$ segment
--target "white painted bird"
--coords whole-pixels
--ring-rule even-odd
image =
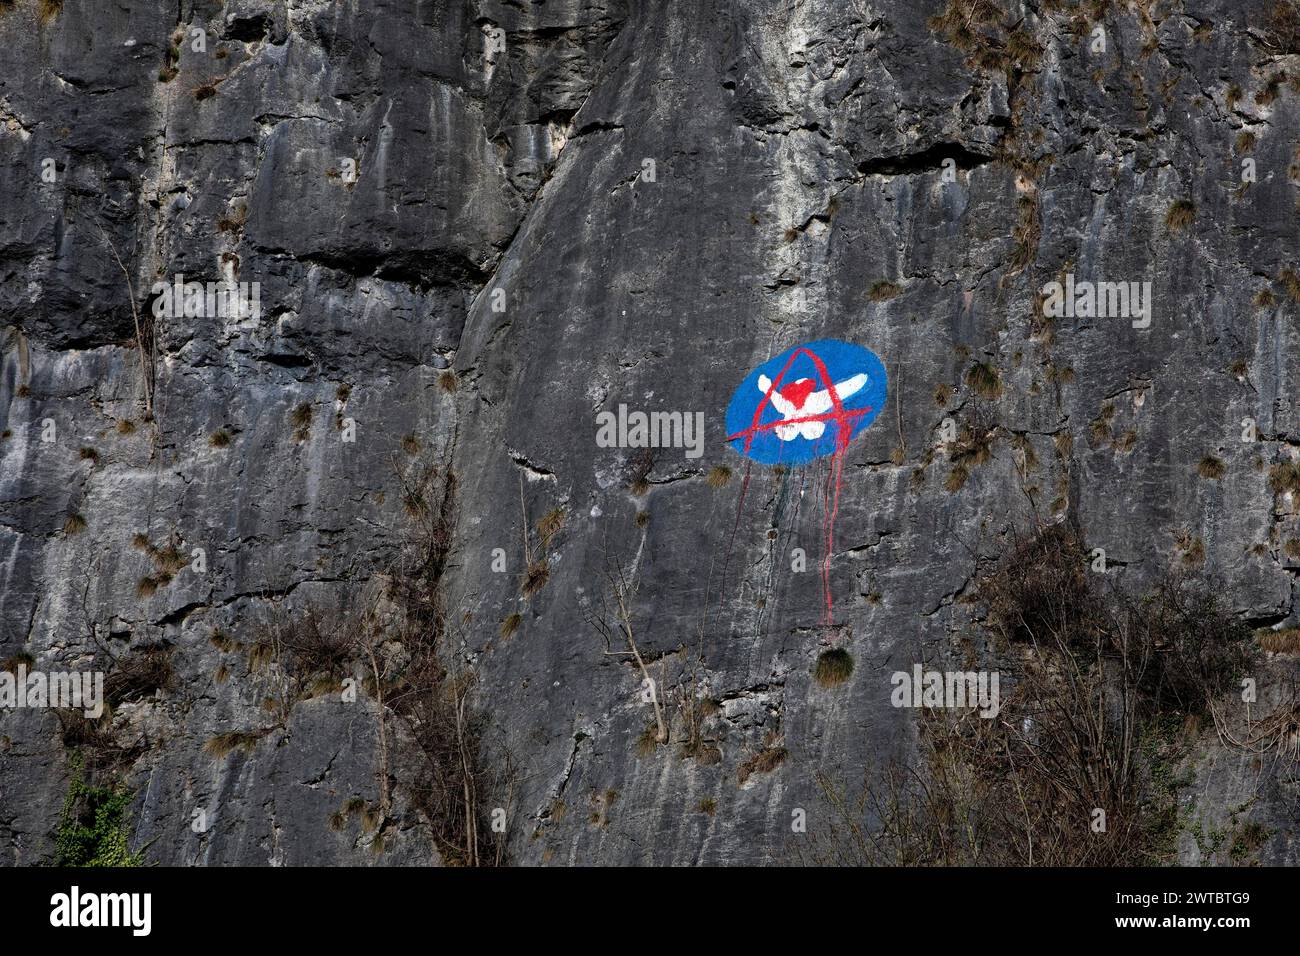
[[[787,421],[822,415],[832,409],[831,389],[814,390],[815,382],[810,378],[801,378],[781,386],[780,390],[772,391],[772,382],[766,375],[760,375],[756,386],[766,395],[770,390],[772,403]],[[788,441],[800,435],[805,439],[814,440],[823,436],[825,421],[804,421],[793,424],[777,425],[774,430],[782,441]],[[867,373],[860,373],[832,386],[841,402],[859,390],[869,381]]]

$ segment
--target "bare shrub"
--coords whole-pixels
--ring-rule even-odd
[[[172,648],[159,644],[144,646],[136,649],[118,659],[105,678],[104,693],[107,703],[114,708],[124,702],[142,699],[156,692],[173,690],[177,682],[171,660]]]
[[[984,719],[974,711],[921,710],[919,762],[912,766],[893,760],[879,778],[866,778],[855,800],[825,777],[819,781],[834,823],[813,839],[805,853],[812,861],[902,865],[1127,865],[1167,861],[1179,823],[1174,773],[1203,717],[1213,718],[1213,701],[1230,690],[1251,661],[1251,630],[1223,604],[1221,587],[1178,568],[1141,596],[1101,585],[1087,570],[1087,550],[1073,529],[1059,524],[1018,545],[979,585],[985,612],[983,623],[1006,687],[996,719]],[[1105,830],[1094,829],[1099,810],[1105,813]]]
[[[251,673],[264,675],[274,688],[268,700],[268,708],[282,724],[286,722],[294,705],[327,687],[333,689],[351,670],[360,648],[361,626],[355,614],[311,607],[301,610],[275,609],[267,620],[252,630],[247,664]]]
[[[336,690],[360,669],[363,689],[375,702],[377,802],[356,799],[329,819],[330,827],[340,831],[359,812],[372,850],[381,853],[398,822],[392,818],[393,789],[402,785],[426,821],[443,862],[453,865],[501,864],[507,835],[494,833],[488,822],[493,807],[511,807],[509,755],[499,773],[488,765],[482,741],[488,719],[470,706],[476,674],[459,656],[464,636],[444,604],[443,583],[454,541],[456,482],[452,471],[412,454],[395,463],[406,525],[402,543],[342,608],[277,609],[248,636],[247,649],[249,672],[272,687],[263,705],[282,724],[299,701],[326,690]],[[230,731],[210,740],[204,749],[220,759],[238,749],[249,750],[272,729]],[[211,643],[224,653],[242,649],[244,645],[215,632]],[[543,533],[555,534],[561,522],[552,514]],[[394,733],[394,720],[404,732]]]
[[[605,645],[605,656],[633,659],[640,672],[645,686],[649,691],[653,707],[656,727],[655,739],[657,744],[667,743],[669,732],[660,695],[660,683],[654,680],[635,640],[633,611],[637,587],[635,568],[628,572],[621,561],[606,554],[603,586],[597,597],[598,606],[585,612],[586,621],[601,637]]]
[[[477,675],[459,657],[459,619],[444,606],[443,579],[453,549],[457,480],[450,468],[418,460],[399,473],[404,496],[425,504],[414,513],[407,509],[409,523],[405,543],[389,564],[372,607],[371,628],[404,649],[404,664],[391,672],[382,669],[372,653],[374,685],[381,703],[405,726],[408,752],[402,755],[403,776],[414,803],[427,820],[443,861],[453,865],[487,865],[503,863],[507,837],[490,829],[488,817],[492,806],[511,807],[509,755],[501,769],[490,767],[482,743],[488,719],[473,709],[470,699]],[[562,522],[553,514],[544,520],[543,536],[555,533]]]
[[[1256,39],[1272,53],[1282,55],[1300,53],[1300,5],[1293,0],[1276,0],[1266,16],[1262,31],[1257,34],[1252,31],[1252,38]]]

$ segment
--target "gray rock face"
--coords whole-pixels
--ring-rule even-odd
[[[1002,4],[974,39],[931,22],[939,4],[552,2],[216,1],[123,4],[0,2],[0,161],[0,314],[8,328],[0,374],[0,656],[50,670],[102,669],[144,647],[167,646],[175,681],[118,703],[109,726],[119,780],[134,791],[132,847],[163,864],[436,864],[443,856],[398,765],[381,850],[344,806],[383,799],[380,725],[396,762],[405,742],[371,695],[308,694],[278,717],[264,707],[268,677],[246,653],[267,614],[351,607],[409,534],[402,479],[422,455],[458,476],[450,555],[438,585],[452,627],[440,648],[447,665],[477,675],[470,705],[483,721],[482,758],[510,779],[484,801],[506,809],[508,858],[517,863],[716,864],[791,860],[793,812],[823,806],[818,777],[851,788],[916,747],[915,714],[890,706],[890,673],[950,657],[972,621],[975,571],[1040,523],[1073,519],[1117,580],[1138,586],[1172,564],[1200,563],[1226,583],[1231,608],[1258,626],[1294,625],[1300,503],[1269,486],[1270,467],[1298,458],[1300,49],[1290,3]],[[830,548],[834,627],[822,627],[831,459],[783,471],[750,464],[725,442],[727,400],[750,369],[790,347],[825,337],[868,346],[889,368],[888,406],[845,454]],[[51,710],[0,711],[0,861],[47,863],[69,778],[67,730]],[[1188,817],[1222,829],[1248,811],[1269,833],[1253,859],[1296,865],[1300,786],[1295,763],[1226,750],[1208,735],[1191,766]],[[595,415],[618,408],[704,413],[705,453],[599,447]],[[1151,282],[1151,316],[1044,316],[1042,287],[1069,275],[1081,282]],[[155,282],[258,282],[261,314],[154,317]],[[597,624],[619,570],[632,582],[627,617],[670,724],[669,745],[654,747],[655,715],[635,659],[607,652]],[[995,433],[989,458],[954,481],[944,424]],[[853,654],[852,678],[828,689],[811,676],[818,654],[833,643]],[[1278,707],[1290,658],[1277,654],[1260,677]],[[1180,859],[1209,863],[1203,844],[1182,836]],[[258,734],[216,757],[213,737]],[[167,543],[190,564],[162,575]],[[544,584],[520,582],[544,558]],[[536,528],[556,508],[563,527]]]

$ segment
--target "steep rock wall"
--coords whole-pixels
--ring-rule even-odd
[[[410,437],[458,476],[453,553],[440,587],[458,623],[450,652],[474,673],[486,756],[511,763],[509,853],[516,862],[729,863],[788,859],[792,809],[820,806],[818,775],[848,787],[914,745],[914,716],[889,704],[889,673],[946,656],[970,619],[974,572],[1039,522],[1073,519],[1120,579],[1137,582],[1192,557],[1229,583],[1233,609],[1260,626],[1292,621],[1296,503],[1268,487],[1269,466],[1296,456],[1296,255],[1298,50],[1272,19],[1277,3],[1005,4],[988,41],[964,42],[931,23],[939,4],[260,2],[119,5],[67,0],[53,14],[25,0],[0,7],[0,150],[10,174],[0,186],[0,309],[9,328],[2,372],[0,656],[26,652],[43,667],[85,668],[158,641],[171,648],[176,687],[118,707],[111,735],[129,753],[136,844],[164,863],[434,862],[427,826],[399,789],[383,854],[326,821],[350,798],[377,799],[375,703],[304,699],[273,732],[219,760],[203,749],[215,735],[269,726],[255,669],[209,640],[215,629],[242,639],[268,608],[342,607],[388,559],[405,535],[400,480]],[[722,440],[730,392],[753,366],[796,344],[828,336],[869,346],[890,369],[888,408],[846,455],[830,570],[836,628],[821,628],[825,463],[782,472],[747,465]],[[0,716],[0,859],[45,862],[69,776],[59,719],[30,709]],[[639,582],[629,618],[664,695],[709,696],[706,757],[671,747],[639,746],[653,720],[634,661],[610,655],[591,620],[618,567]],[[1198,811],[1219,824],[1248,796],[1271,833],[1260,859],[1295,863],[1296,772],[1207,744],[1198,768]],[[153,281],[259,281],[263,315],[159,320],[144,373],[131,304],[148,313]],[[705,413],[706,454],[597,447],[595,414],[618,407]],[[1116,317],[1043,319],[1040,287],[1065,275],[1153,284],[1150,328]],[[945,419],[999,435],[958,489],[939,441]],[[137,533],[207,558],[144,595],[152,559],[131,544]],[[853,678],[827,690],[810,673],[830,642],[854,655]],[[520,580],[545,549],[548,579],[528,596]],[[543,545],[534,523],[557,507],[565,522]],[[998,371],[995,389],[969,375],[975,362]],[[1200,845],[1184,836],[1180,858],[1199,862]],[[1206,455],[1223,462],[1218,478],[1197,471]],[[807,550],[809,571],[790,571],[795,547]],[[1258,442],[1240,441],[1244,418],[1257,423]]]

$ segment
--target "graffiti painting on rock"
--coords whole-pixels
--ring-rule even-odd
[[[822,575],[826,625],[833,622],[833,600],[830,585],[830,559],[843,475],[843,457],[851,441],[874,421],[886,402],[887,374],[881,359],[865,347],[835,339],[822,339],[789,349],[754,368],[737,387],[726,410],[727,443],[742,456],[764,465],[800,466],[831,456],[824,497],[824,555]]]

